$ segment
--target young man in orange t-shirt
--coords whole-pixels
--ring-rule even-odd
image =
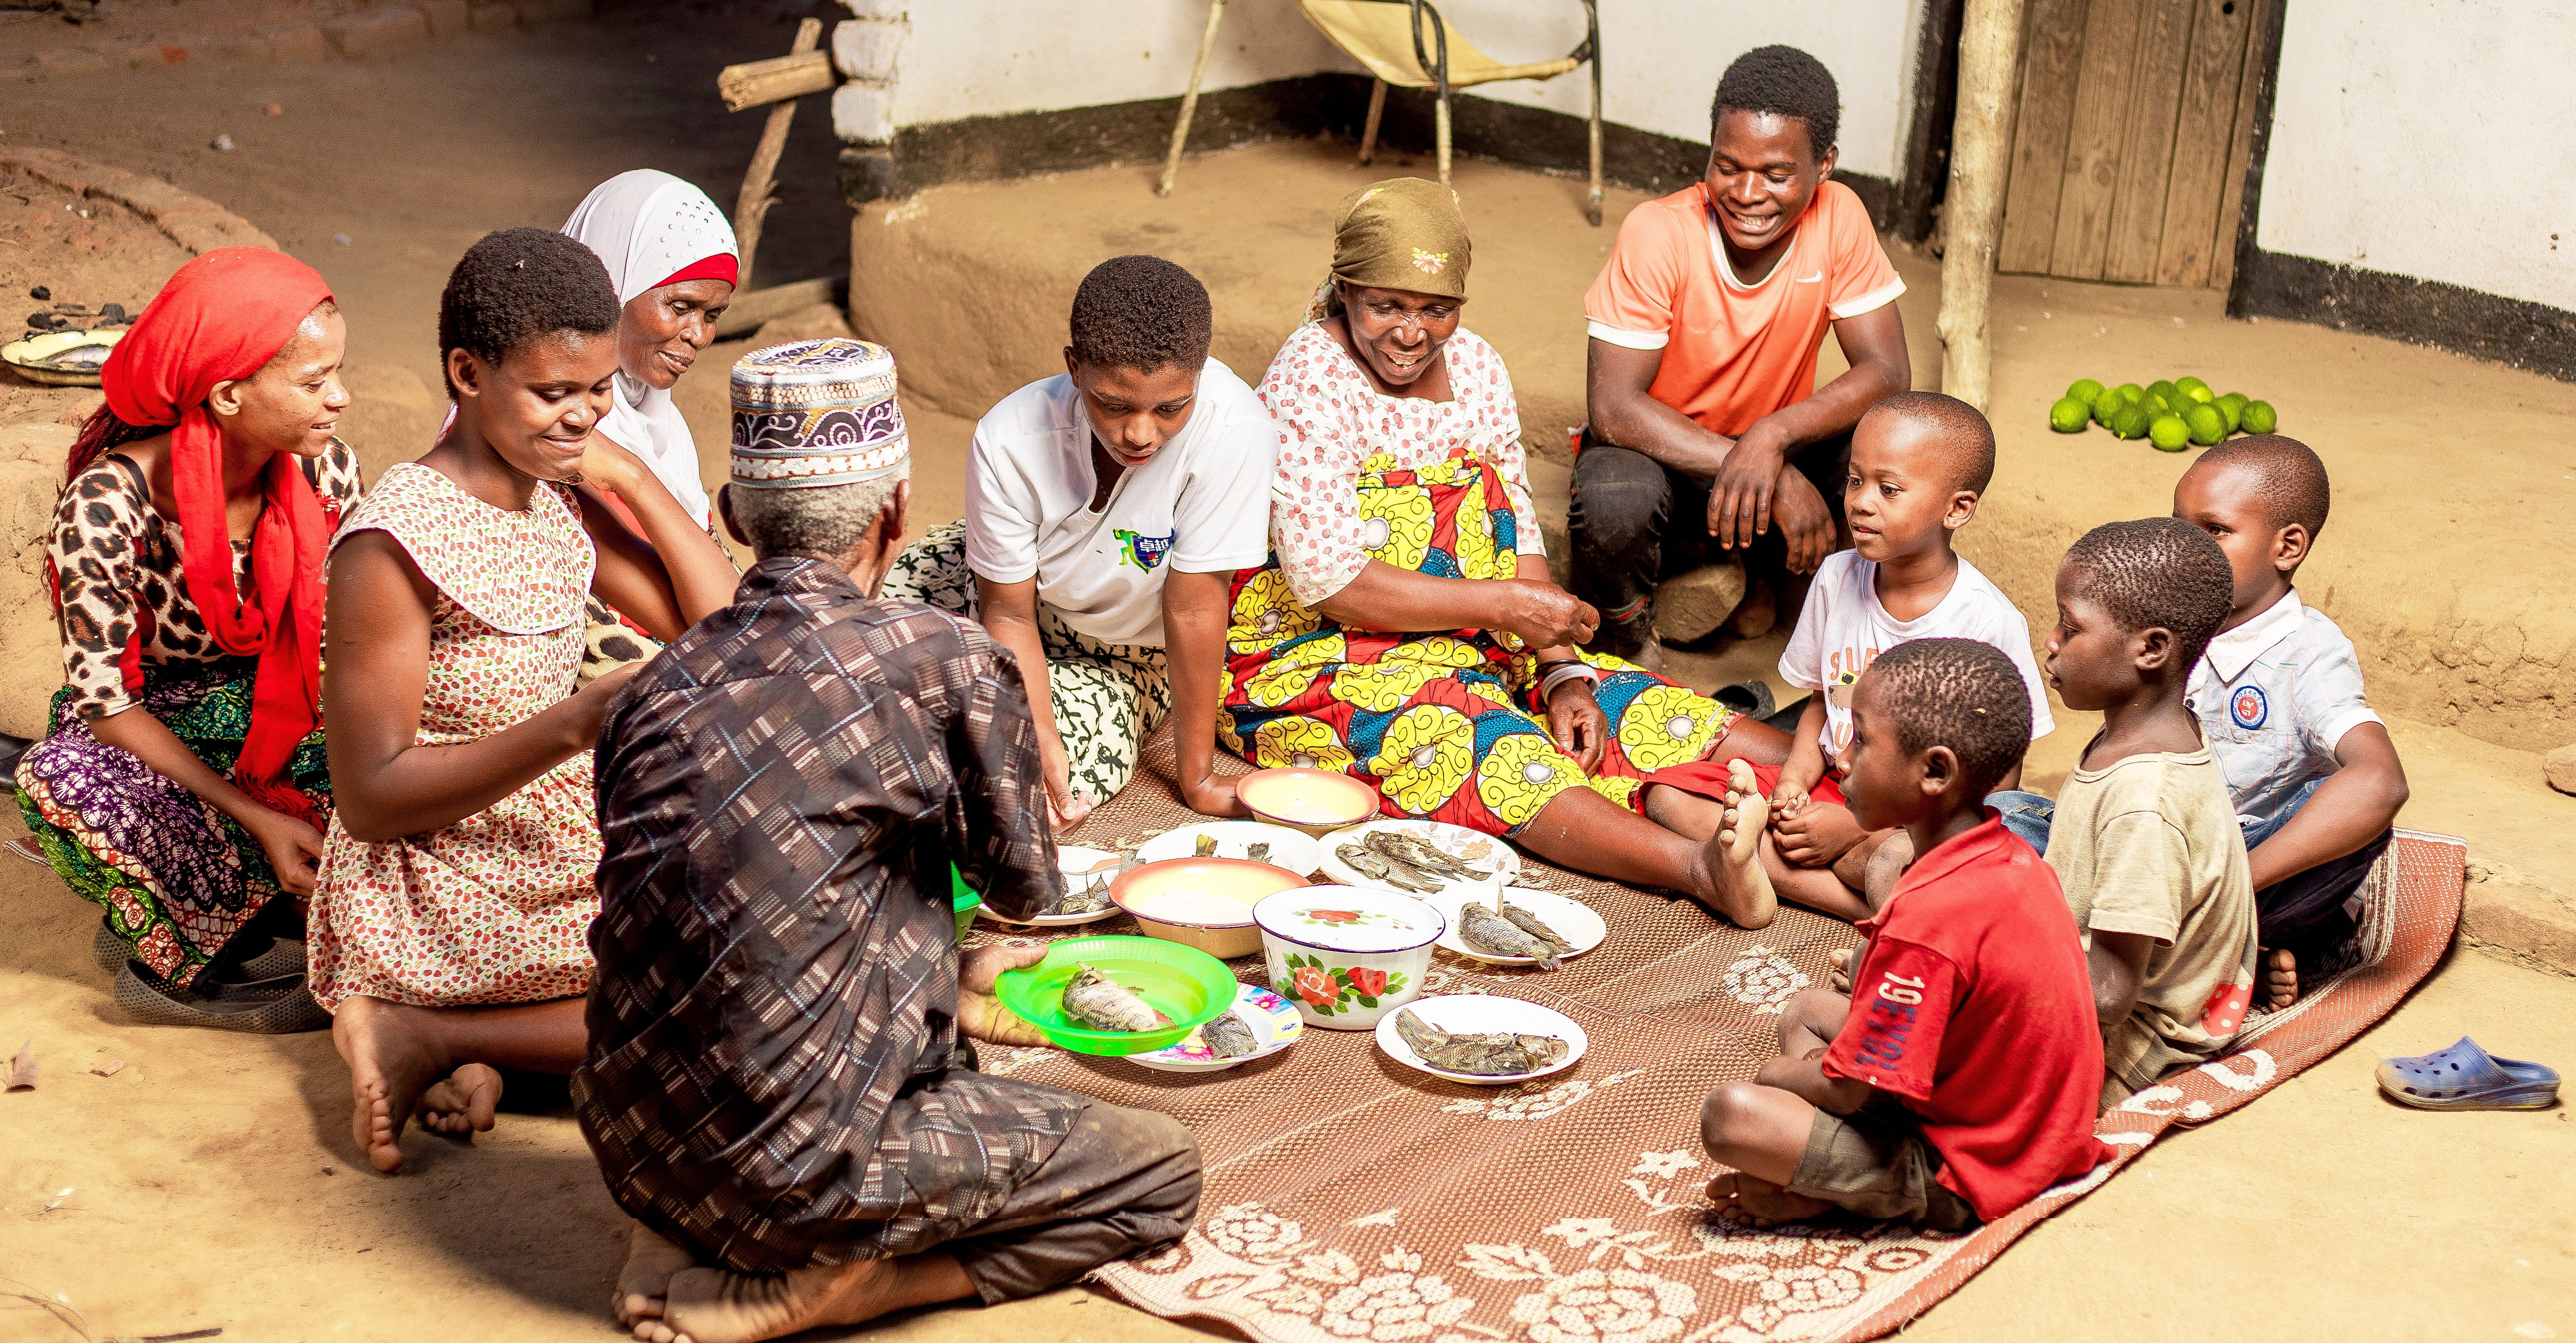
[[[1574,593],[1602,613],[1596,649],[1657,663],[1652,597],[1658,582],[1738,552],[1759,578],[1810,574],[1835,545],[1851,429],[1875,401],[1912,385],[1897,297],[1904,289],[1857,194],[1830,179],[1837,160],[1838,90],[1831,74],[1810,54],[1782,45],[1741,55],[1720,78],[1712,108],[1712,154],[1703,182],[1635,208],[1622,224],[1609,260],[1587,294],[1589,423],[1574,475],[1570,515]],[[1817,353],[1830,325],[1851,368],[1820,390],[1814,387]]]

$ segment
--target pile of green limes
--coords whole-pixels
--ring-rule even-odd
[[[2189,445],[2212,446],[2237,433],[2266,434],[2277,428],[2277,413],[2268,402],[2252,399],[2239,392],[2216,394],[2200,378],[2188,376],[2143,386],[2132,382],[2111,388],[2091,378],[2077,380],[2050,409],[2050,427],[2058,433],[2076,433],[2097,422],[2122,439],[2148,438],[2158,450],[2175,452]]]

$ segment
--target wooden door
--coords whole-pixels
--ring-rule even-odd
[[[1998,270],[2090,280],[2224,288],[2230,283],[2259,73],[2251,68],[2252,40],[2272,0],[2029,0]]]

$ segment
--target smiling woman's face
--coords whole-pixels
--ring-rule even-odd
[[[592,431],[610,407],[619,346],[611,335],[556,331],[531,339],[508,351],[498,364],[488,364],[462,347],[451,351],[449,374],[457,389],[460,414],[472,413],[477,430],[512,470],[546,481],[569,481],[576,477]]]
[[[1344,286],[1342,292],[1352,345],[1380,383],[1392,389],[1410,386],[1429,372],[1445,342],[1457,332],[1464,299],[1402,290]]]

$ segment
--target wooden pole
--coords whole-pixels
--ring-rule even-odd
[[[1194,115],[1195,107],[1208,63],[1217,37],[1225,0],[1211,0],[1208,18],[1170,144],[1163,174],[1156,190],[1157,196],[1168,196],[1174,188],[1177,172]]]
[[[1944,348],[1942,390],[1985,412],[1989,408],[1991,363],[1989,315],[1996,249],[2000,231],[2022,35],[2024,0],[1966,0],[1959,46],[1957,105],[1943,223],[1945,238],[1938,329]]]
[[[791,98],[777,102],[772,108],[739,196],[734,224],[738,248],[739,275],[736,292],[748,291],[752,286],[754,259],[767,209],[776,199],[769,193],[795,111],[795,100]],[[799,55],[817,51],[822,27],[820,19],[806,18],[800,22],[790,54]]]

